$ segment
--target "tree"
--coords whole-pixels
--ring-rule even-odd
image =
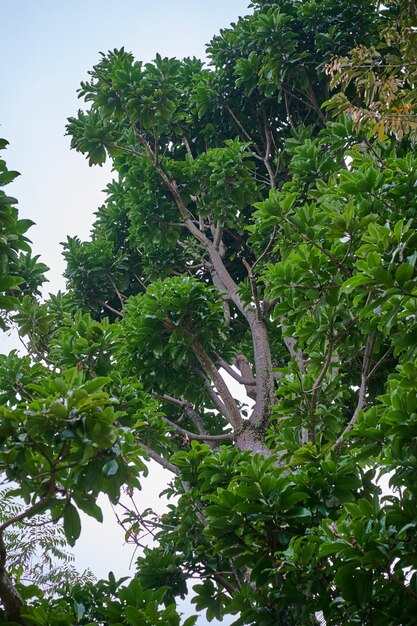
[[[176,498],[163,518],[128,510],[124,523],[131,538],[151,526],[160,545],[139,557],[137,573],[127,587],[114,580],[63,592],[55,602],[14,603],[9,610],[3,585],[0,590],[7,617],[25,623],[180,624],[174,598],[186,594],[186,581],[198,577],[193,601],[209,620],[233,613],[238,625],[314,625],[321,611],[327,624],[412,625],[417,607],[416,544],[417,366],[415,186],[417,166],[409,132],[393,140],[373,135],[365,122],[358,129],[350,115],[330,121],[323,106],[330,96],[327,64],[358,46],[378,47],[380,27],[387,25],[374,1],[283,0],[252,3],[253,13],[222,32],[209,43],[210,67],[195,59],[163,59],[143,65],[122,49],[103,54],[79,93],[90,106],[68,122],[73,147],[87,156],[91,165],[111,159],[116,176],[87,243],[71,237],[64,245],[68,291],[43,302],[25,293],[13,318],[26,338],[33,359],[3,358],[1,467],[26,500],[25,519],[41,511],[63,520],[68,541],[73,544],[80,531],[77,508],[100,518],[95,496],[102,490],[116,503],[122,485],[134,489],[145,472],[142,456],[156,461],[174,474],[167,493]],[[392,493],[382,497],[375,478],[389,473]],[[234,397],[225,372],[241,386],[239,397]],[[349,96],[360,101],[361,91],[351,84]]]
[[[381,31],[381,39],[377,46],[368,47],[360,45],[351,50],[347,57],[335,57],[327,67],[327,72],[332,76],[332,86],[342,85],[342,91],[335,94],[326,105],[336,113],[348,113],[359,128],[364,122],[367,126],[370,134],[377,134],[381,141],[385,134],[392,135],[399,139],[406,135],[415,142],[417,127],[415,108],[415,86],[417,75],[417,67],[415,56],[417,13],[415,3],[410,0],[388,0],[383,12],[384,18]],[[346,93],[352,81],[362,97],[355,101],[350,101]]]

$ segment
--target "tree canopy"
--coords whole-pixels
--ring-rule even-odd
[[[115,175],[86,242],[70,237],[64,244],[67,290],[42,301],[37,292],[46,268],[28,252],[27,221],[18,219],[13,199],[0,195],[2,273],[0,279],[3,324],[16,323],[30,355],[8,354],[0,357],[0,470],[20,505],[0,515],[0,595],[5,621],[27,625],[193,625],[197,617],[182,617],[176,603],[192,580],[196,614],[204,611],[209,621],[233,614],[235,626],[313,625],[323,616],[327,624],[413,625],[417,608],[416,542],[417,392],[417,278],[415,114],[415,14],[394,0],[381,7],[373,0],[260,0],[250,5],[252,12],[216,35],[207,47],[209,62],[162,58],[143,64],[122,48],[103,54],[78,92],[86,106],[67,122],[71,145],[96,166],[110,158]],[[51,597],[42,586],[21,584],[18,564],[6,559],[13,545],[12,531],[24,524],[61,523],[67,542],[73,546],[81,532],[80,511],[102,520],[96,497],[103,492],[116,504],[122,489],[132,493],[146,477],[148,458],[172,472],[168,513],[158,517],[151,511],[126,510],[123,522],[128,537],[140,545],[143,532],[152,531],[158,544],[142,551],[133,579],[62,584]],[[398,102],[378,80],[396,75]],[[0,181],[7,184],[14,176],[1,161]],[[390,493],[383,493],[377,481],[388,475]],[[392,123],[395,106],[402,124]]]

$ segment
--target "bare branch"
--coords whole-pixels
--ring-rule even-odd
[[[227,412],[226,408],[223,403],[220,399],[216,392],[211,386],[210,382],[205,378],[205,384],[207,392],[214,405],[221,415],[222,415],[227,418]]]
[[[195,425],[200,434],[205,434],[204,424],[200,416],[189,402],[173,397],[167,394],[159,394],[152,391],[151,395],[161,400],[169,403],[182,409],[184,413]]]
[[[241,131],[244,137],[249,140],[254,147],[258,154],[262,159],[263,161],[263,157],[259,148],[255,142],[245,129],[241,123],[233,112],[228,105],[225,108],[229,113],[237,126]]]
[[[48,488],[46,494],[36,502],[32,505],[14,516],[9,518],[3,522],[0,526],[0,533],[1,533],[10,526],[27,518],[33,517],[36,514],[43,509],[44,506],[48,503],[52,496],[55,492],[55,477],[54,472],[51,472],[50,477]]]
[[[284,336],[283,339],[291,357],[295,359],[301,373],[305,373],[306,365],[303,353],[301,349],[294,349],[297,343],[297,339],[293,337],[286,337]],[[286,328],[286,327],[282,319],[281,321],[282,325],[282,331],[284,335]]]
[[[216,227],[214,236],[213,241],[214,246],[217,251],[219,251],[221,243],[223,230],[219,221],[218,220]]]
[[[153,450],[142,443],[143,442],[138,441],[139,444],[148,455],[149,457],[160,465],[165,469],[172,472],[177,476],[179,476],[179,469],[167,460],[158,454]]]
[[[223,403],[227,413],[226,417],[234,429],[237,430],[241,427],[242,420],[238,406],[225,382],[214,364],[205,351],[203,346],[199,340],[194,337],[191,347],[207,376],[211,379],[217,390]]]
[[[192,152],[187,136],[184,134],[183,133],[182,137],[184,145],[186,148],[188,154],[193,161],[194,159]]]
[[[124,301],[125,299],[124,297],[119,290],[113,280],[109,274],[108,273],[108,278],[119,300],[122,307],[123,309],[124,305]]]
[[[269,176],[269,180],[271,188],[275,188],[276,184],[275,175],[272,167],[270,162],[271,144],[271,131],[268,124],[268,121],[265,109],[263,109],[263,121],[264,131],[266,142],[265,155],[263,159],[264,164],[267,170]]]
[[[258,319],[262,319],[262,310],[259,298],[257,286],[256,279],[253,273],[252,268],[245,258],[242,258],[242,261],[247,271],[252,294],[255,305],[256,310]]]
[[[123,318],[124,316],[124,314],[116,309],[110,305],[103,301],[101,301],[100,304],[105,308],[109,310],[118,316]]]
[[[330,337],[329,341],[328,348],[324,362],[321,370],[319,374],[310,391],[306,391],[306,393],[311,393],[312,397],[311,401],[312,409],[313,411],[315,409],[317,401],[317,395],[321,385],[330,366],[332,362],[332,358],[334,345],[334,338]]]
[[[369,373],[372,361],[372,355],[374,344],[374,335],[369,335],[366,342],[364,353],[362,368],[361,381],[358,396],[358,401],[353,415],[348,424],[336,441],[334,446],[334,450],[337,451],[343,446],[345,436],[353,427],[357,420],[360,411],[364,408],[366,401],[367,384],[369,379]]]
[[[216,353],[216,363],[228,373],[235,380],[239,383],[247,386],[251,386],[251,387],[256,385],[256,381],[253,377],[249,378],[244,378],[237,372],[225,361]],[[244,358],[243,355],[239,355]]]
[[[198,441],[228,441],[233,440],[234,436],[233,433],[225,433],[217,435],[203,434],[197,434],[187,430],[181,427],[165,417],[162,417],[163,421],[169,426],[175,430],[179,433],[190,439],[194,439]]]
[[[270,239],[267,245],[264,250],[260,255],[255,261],[252,267],[252,272],[258,264],[262,261],[269,252],[270,251],[275,239],[277,232],[277,225],[275,225]]]

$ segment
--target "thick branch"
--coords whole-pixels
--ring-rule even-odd
[[[272,372],[272,361],[265,323],[256,317],[252,307],[245,307],[239,295],[237,285],[223,263],[217,239],[212,242],[195,225],[188,210],[183,202],[175,181],[170,179],[146,144],[143,144],[145,149],[153,158],[154,167],[173,196],[181,216],[189,231],[206,249],[213,267],[212,274],[215,272],[233,302],[246,319],[251,330],[255,359],[257,401],[251,418],[255,424],[268,419],[268,407],[274,403],[274,386]],[[239,410],[225,383],[214,365],[197,343],[193,344],[193,349],[198,357],[203,368],[213,382],[217,389],[228,413],[227,417],[234,428],[238,428],[241,420]]]
[[[20,616],[21,610],[24,605],[23,599],[7,575],[5,567],[7,554],[4,540],[3,531],[0,531],[0,598],[4,607],[6,619],[20,624],[24,624]]]
[[[295,359],[301,373],[304,373],[306,369],[306,365],[302,351],[303,350],[297,349],[296,351],[295,347],[297,340],[292,337],[284,337],[284,342],[286,346],[291,357]],[[285,326],[283,323],[282,328],[282,332],[285,333]]]
[[[190,346],[199,361],[204,371],[212,381],[216,388],[224,405],[226,412],[226,417],[234,429],[237,430],[241,427],[241,417],[239,409],[227,385],[214,364],[208,356],[199,340],[195,338]]]
[[[213,268],[213,270],[217,275],[233,302],[242,314],[248,319],[248,314],[251,311],[243,305],[238,293],[238,287],[237,285],[227,270],[220,255],[213,242],[208,247],[208,252]]]
[[[216,353],[216,363],[228,373],[235,380],[239,383],[248,386],[252,387],[256,385],[256,382],[253,376],[246,378],[243,377],[237,372],[225,361]],[[237,362],[239,357],[244,358],[243,355],[239,355],[236,359]]]
[[[253,383],[256,387],[256,382],[253,376],[252,369],[250,364],[247,358],[242,354],[237,354],[235,361],[237,366],[242,376],[242,381],[244,385],[247,394],[251,399],[256,400],[256,389],[253,389]]]

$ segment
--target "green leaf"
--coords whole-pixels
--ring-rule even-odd
[[[104,464],[102,470],[103,473],[106,478],[108,478],[115,475],[118,471],[119,467],[117,462],[114,458]]]
[[[101,389],[107,384],[111,381],[111,379],[107,377],[97,377],[87,382],[83,385],[83,389],[88,393],[91,393],[99,389]]]
[[[75,506],[70,502],[65,509],[63,519],[64,531],[67,539],[70,546],[74,546],[76,541],[80,535],[81,529],[81,522],[79,514]]]
[[[413,277],[414,269],[412,265],[408,263],[402,263],[397,269],[395,276],[395,279],[401,287],[402,286]]]

